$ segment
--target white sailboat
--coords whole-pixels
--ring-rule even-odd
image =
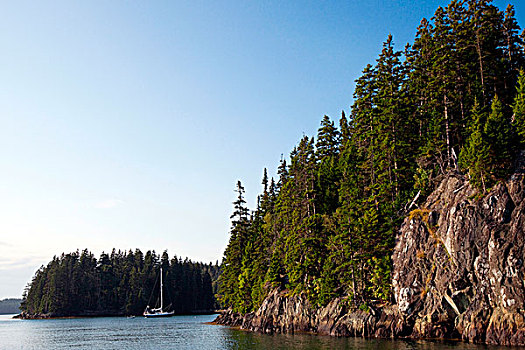
[[[174,315],[174,311],[168,311],[164,310],[164,305],[163,284],[163,279],[162,266],[160,269],[160,307],[156,308],[152,308],[148,305],[145,310],[143,314],[145,318],[164,317],[169,317]]]

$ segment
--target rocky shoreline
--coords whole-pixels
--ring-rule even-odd
[[[216,323],[264,333],[281,333],[310,332],[321,335],[390,338],[436,339],[452,339],[481,344],[525,346],[525,178],[524,164],[519,164],[518,169],[509,180],[498,184],[483,199],[478,199],[474,190],[462,174],[451,173],[444,177],[436,189],[421,207],[411,212],[404,222],[398,234],[393,255],[393,289],[395,301],[392,305],[372,305],[369,310],[349,309],[342,298],[334,299],[325,307],[314,309],[302,295],[291,296],[287,290],[275,290],[270,293],[256,312],[242,315],[227,310],[217,317]]]
[[[17,315],[12,318],[19,319],[31,320],[38,319],[49,319],[72,318],[77,318],[100,317],[116,317],[127,316],[120,312],[110,313],[112,312],[101,312],[95,311],[81,312],[74,314],[64,314],[54,313],[38,314],[34,314],[28,313],[24,311]]]
[[[243,315],[227,310],[220,314],[214,322],[218,324],[226,325],[268,334],[279,333],[312,333],[322,335],[341,336],[374,337],[385,338],[403,335],[403,324],[399,322],[395,309],[391,307],[384,307],[367,311],[360,310],[348,311],[342,298],[333,299],[326,307],[316,309],[311,306],[304,296],[288,296],[289,290],[275,290],[270,293],[261,306],[256,312]]]
[[[13,318],[18,319],[32,320],[41,319],[56,319],[79,318],[102,317],[115,317],[138,316],[143,316],[141,315],[128,315],[124,313],[120,312],[110,312],[88,311],[72,314],[60,314],[56,313],[38,314],[32,314],[25,312],[23,312],[13,317]],[[219,313],[218,311],[212,310],[200,310],[188,314],[191,315],[209,315]]]

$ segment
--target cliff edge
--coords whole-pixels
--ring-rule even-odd
[[[255,313],[241,315],[228,311],[219,316],[215,322],[266,333],[310,332],[338,336],[391,337],[461,339],[468,342],[503,345],[525,345],[525,233],[525,165],[522,160],[508,181],[499,183],[481,199],[462,174],[451,173],[444,177],[436,189],[419,208],[411,212],[400,228],[393,253],[393,288],[395,304],[385,306],[373,306],[368,310],[349,310],[342,298],[333,299],[326,307],[314,309],[302,295],[290,296],[287,290],[273,290]]]
[[[525,345],[525,276],[523,267],[525,255],[525,200],[524,167],[520,163],[518,169],[508,181],[497,184],[485,197],[477,200],[475,191],[461,174],[450,174],[444,179],[420,209],[413,211],[403,224],[399,233],[393,255],[394,271],[392,280],[396,303],[401,317],[411,330],[410,336],[416,338],[459,338],[470,342],[507,345]]]

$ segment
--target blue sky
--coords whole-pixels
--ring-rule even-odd
[[[286,156],[303,134],[314,135],[324,114],[338,119],[342,110],[348,111],[355,81],[366,64],[374,62],[387,35],[391,32],[399,49],[412,40],[421,17],[431,17],[438,5],[446,5],[447,1],[191,1],[13,1],[0,3],[0,82],[0,298],[19,296],[36,269],[59,253],[88,248],[96,254],[116,248],[164,251],[202,261],[219,261],[228,239],[229,221],[236,181],[240,179],[246,187],[249,205],[254,206],[264,166],[273,174],[282,153]],[[524,24],[525,6],[514,0],[519,22]],[[495,1],[500,8],[506,6],[506,1]]]

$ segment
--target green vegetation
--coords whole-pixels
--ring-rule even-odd
[[[98,260],[88,251],[76,252],[55,257],[46,267],[42,266],[36,273],[24,294],[21,309],[30,314],[53,314],[57,316],[84,315],[137,315],[142,313],[147,305],[153,306],[159,293],[158,272],[162,265],[164,272],[164,283],[168,301],[172,303],[171,309],[180,314],[215,310],[214,289],[219,273],[218,265],[198,263],[174,257],[170,260],[166,251],[160,256],[149,250],[145,255],[138,249],[134,251],[123,252],[113,250],[111,254],[102,253]]]
[[[268,178],[266,169],[263,176],[263,192],[258,198],[256,210],[250,212],[246,207],[243,184],[237,183],[238,197],[232,219],[231,237],[225,252],[218,296],[224,306],[243,313],[257,309],[268,291],[278,286],[307,296],[312,305],[324,305],[336,296],[346,297],[349,305],[367,310],[370,303],[391,302],[391,255],[396,233],[416,197],[420,203],[429,194],[437,177],[450,171],[462,171],[482,195],[494,184],[508,175],[518,150],[523,147],[525,136],[525,73],[519,71],[524,65],[524,36],[516,22],[512,5],[502,12],[488,0],[454,0],[445,8],[439,7],[430,20],[422,19],[413,44],[400,51],[395,51],[393,37],[389,35],[375,64],[369,64],[357,80],[353,103],[349,117],[343,113],[337,125],[325,115],[315,139],[305,135],[290,154],[289,161],[281,160],[277,181]]]

